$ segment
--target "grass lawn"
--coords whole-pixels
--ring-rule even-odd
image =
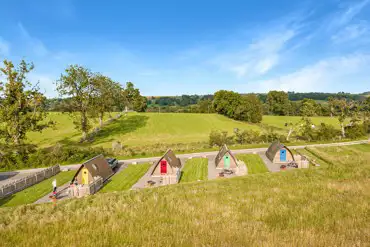
[[[188,160],[187,160],[185,165],[183,169],[182,170],[182,174],[180,182],[190,182],[202,180],[207,180],[208,176],[208,159],[204,158],[193,158]]]
[[[237,154],[237,159],[244,161],[248,169],[248,174],[252,174],[263,173],[268,172],[268,170],[260,156],[257,154],[239,154],[238,156]]]
[[[103,129],[95,139],[93,143],[89,145],[111,148],[113,141],[121,141],[123,144],[131,146],[140,146],[144,144],[170,143],[187,143],[204,141],[208,141],[209,133],[213,130],[225,130],[232,134],[233,128],[260,130],[259,126],[233,120],[217,114],[196,114],[160,113],[132,113],[127,117],[122,117],[113,123],[106,126]],[[49,118],[57,122],[55,129],[46,129],[41,133],[37,132],[27,135],[30,141],[41,146],[45,146],[52,145],[58,142],[69,144],[76,144],[81,135],[75,130],[71,120],[67,114],[57,113],[50,113]]]
[[[245,176],[228,179],[205,181],[197,183],[186,183],[136,191],[126,191],[115,193],[100,193],[86,198],[61,201],[56,208],[45,205],[31,205],[0,209],[0,235],[2,246],[40,246],[46,243],[50,246],[92,246],[215,246],[367,246],[370,239],[370,203],[370,175],[369,152],[357,147],[315,148],[315,151],[336,165],[314,169],[297,169],[289,171],[273,173],[264,173],[257,176]],[[349,152],[357,152],[362,155],[348,155]]]
[[[247,123],[233,120],[218,114],[202,114],[180,113],[130,113],[127,117],[122,117],[116,121],[104,127],[102,131],[94,138],[94,142],[82,145],[89,146],[100,146],[111,149],[113,141],[119,141],[123,144],[132,147],[137,146],[158,144],[159,143],[172,144],[181,143],[208,142],[209,135],[212,130],[224,130],[232,134],[235,127],[243,130],[250,129],[262,131],[267,126],[275,127],[280,133],[287,133],[288,128],[283,125],[287,122],[298,122],[302,117],[282,116],[263,116],[262,125]],[[49,146],[59,142],[63,144],[82,146],[78,141],[81,135],[74,127],[71,119],[68,114],[58,113],[49,113],[48,119],[55,121],[56,123],[55,127],[44,130],[42,133],[36,132],[28,134],[28,139],[33,143],[43,147]],[[340,127],[336,118],[324,117],[312,117],[314,123],[319,124],[323,122],[331,124],[338,128]],[[98,125],[98,122],[92,124]]]
[[[55,178],[57,181],[57,185],[60,186],[66,183],[71,180],[76,171],[68,171],[64,172],[61,172],[54,176],[39,183],[27,188],[26,189],[14,194],[11,196],[0,200],[0,207],[16,206],[24,204],[28,204],[32,203],[36,201],[47,194],[52,192],[52,187],[51,183]]]
[[[146,163],[144,164],[130,165],[119,173],[111,177],[111,181],[102,188],[99,192],[121,191],[125,190],[129,190],[147,171],[151,165],[150,163]]]
[[[47,117],[46,121],[55,121],[55,126],[44,130],[40,133],[41,132],[36,132],[28,133],[27,137],[30,142],[36,144],[41,147],[46,147],[54,144],[60,142],[66,144],[73,143],[77,143],[81,137],[81,133],[75,129],[72,118],[66,113],[54,112],[50,112]],[[98,121],[96,118],[92,123],[93,126],[99,126]],[[108,115],[106,114],[103,120],[108,120]],[[112,116],[114,116],[119,113],[112,113]]]

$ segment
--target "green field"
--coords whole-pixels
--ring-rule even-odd
[[[145,174],[151,165],[150,163],[146,163],[144,164],[130,165],[122,171],[112,176],[110,180],[99,192],[121,191],[128,190]]]
[[[248,174],[253,174],[269,172],[265,165],[263,161],[259,155],[257,154],[239,154],[238,156],[237,154],[237,159],[244,161],[248,169]]]
[[[52,192],[52,187],[51,183],[55,178],[57,181],[57,185],[62,185],[70,181],[76,172],[77,171],[69,171],[65,172],[61,172],[54,176],[41,182],[30,187],[24,190],[14,194],[11,196],[0,200],[0,206],[5,207],[12,206],[16,206],[24,204],[28,204],[32,203],[36,201],[47,194]]]
[[[91,145],[96,146],[102,146],[111,149],[113,141],[119,141],[128,146],[139,146],[149,144],[165,143],[170,144],[175,143],[208,142],[209,133],[213,130],[225,130],[232,134],[233,128],[260,130],[258,126],[233,120],[217,114],[204,114],[150,113],[133,113],[126,117],[123,117],[116,121],[104,127]],[[52,145],[58,142],[72,145],[77,143],[81,135],[75,130],[71,120],[68,115],[60,113],[51,113],[49,118],[57,122],[55,128],[44,130],[41,135],[39,132],[28,134],[29,140],[33,143],[43,146]]]
[[[264,173],[257,176],[249,176],[174,185],[136,191],[126,191],[115,193],[102,193],[86,198],[61,201],[55,209],[47,204],[5,208],[0,209],[0,237],[3,246],[38,246],[46,244],[52,246],[140,246],[330,246],[367,246],[370,240],[370,192],[370,150],[369,145],[347,147],[317,148],[313,150],[335,165],[313,169],[303,169],[273,173]]]
[[[282,116],[264,116],[261,126],[233,120],[218,114],[202,114],[180,113],[131,113],[129,116],[123,117],[112,123],[104,127],[102,131],[94,138],[94,142],[83,145],[96,146],[101,146],[107,148],[111,148],[114,141],[119,141],[123,144],[131,147],[156,144],[162,143],[169,144],[204,142],[208,142],[209,135],[212,130],[226,130],[232,135],[234,128],[245,129],[250,129],[262,131],[268,126],[275,127],[278,132],[287,133],[288,129],[284,126],[286,122],[298,122],[302,117]],[[49,119],[56,121],[55,127],[47,129],[42,132],[30,133],[28,136],[29,141],[43,147],[53,145],[58,142],[65,144],[82,146],[77,142],[81,136],[79,132],[75,130],[71,119],[67,114],[57,113],[50,113]],[[312,119],[315,124],[319,124],[323,122],[334,125],[337,129],[339,126],[337,118],[323,117],[313,117]]]
[[[207,180],[208,176],[208,159],[204,158],[193,158],[187,160],[185,165],[183,169],[182,170],[182,174],[180,182],[187,182],[200,181]]]
[[[285,123],[296,123],[300,121],[302,117],[298,116],[263,116],[262,124],[269,126],[271,126],[285,131],[284,133],[288,132],[289,127],[285,127]],[[332,125],[336,128],[340,130],[340,126],[337,118],[325,117],[311,117],[311,119],[315,125],[320,125],[321,122]]]
[[[52,121],[56,122],[54,126],[46,129],[41,132],[33,132],[28,134],[27,137],[30,142],[38,145],[42,147],[46,147],[54,144],[58,142],[65,144],[73,144],[78,142],[81,137],[81,133],[75,129],[72,118],[66,113],[52,112],[48,114],[45,122]],[[92,121],[93,126],[98,126],[98,120],[96,119]],[[108,119],[108,115],[105,115],[104,121]],[[112,113],[112,116],[114,116],[118,113]]]

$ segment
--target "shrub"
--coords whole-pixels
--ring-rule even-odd
[[[232,140],[233,138],[229,136],[228,135],[227,131],[213,131],[210,133],[209,140],[209,144],[211,147],[216,146],[220,147],[225,144],[232,144]]]
[[[280,140],[280,135],[275,132],[272,128],[269,128],[266,132],[261,135],[259,139],[263,142],[268,142],[266,143],[272,142],[278,140]]]
[[[354,139],[362,137],[366,135],[367,134],[366,132],[367,124],[366,127],[362,124],[356,124],[349,126],[345,127],[346,137],[352,139]]]
[[[236,129],[234,133],[235,133],[234,139],[237,144],[242,144],[249,143],[247,144],[256,143],[260,141],[260,133],[257,131],[249,130],[245,130],[241,131],[238,129]]]
[[[321,123],[317,130],[317,135],[316,135],[318,140],[333,140],[337,138],[341,134],[339,130],[335,129],[335,127],[331,125],[323,123]]]

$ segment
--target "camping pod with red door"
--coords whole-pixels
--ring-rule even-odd
[[[159,160],[155,162],[153,168],[151,172],[151,176],[153,177],[168,176],[177,176],[181,168],[181,162],[179,158],[177,158],[173,151],[170,148]]]

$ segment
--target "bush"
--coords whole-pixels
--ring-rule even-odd
[[[365,133],[370,134],[370,120],[365,120],[367,121],[364,121],[363,125]]]
[[[335,129],[335,127],[331,125],[323,123],[321,123],[321,124],[317,130],[317,135],[316,135],[318,140],[335,140],[339,135],[340,137],[341,132],[339,130]]]
[[[367,124],[366,126],[363,124],[353,124],[355,125],[345,127],[346,137],[352,139],[356,139],[364,136],[368,133],[366,133]]]
[[[247,143],[249,144],[256,143],[260,141],[260,133],[256,131],[251,130],[247,130],[241,131],[238,129],[236,129],[234,133],[235,133],[234,139],[237,144],[243,144]]]
[[[317,131],[316,131],[312,122],[311,119],[307,118],[305,118],[303,124],[302,123],[299,133],[300,131],[300,138],[302,138],[304,140],[313,141],[317,139]]]
[[[216,146],[220,147],[225,144],[232,144],[232,140],[233,138],[229,136],[228,135],[227,131],[213,131],[210,133],[209,140],[209,144],[211,147]]]

